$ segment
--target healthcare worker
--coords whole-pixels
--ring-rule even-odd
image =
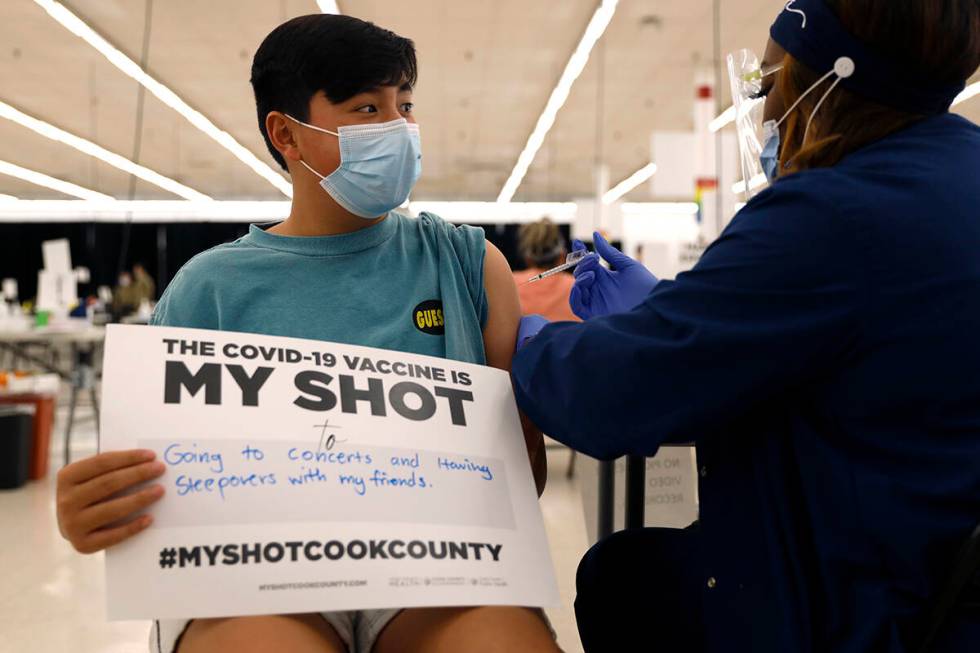
[[[763,60],[743,51],[729,58],[742,148],[755,157],[742,162],[746,180],[762,172],[772,183],[743,208],[692,271],[659,283],[646,269],[596,237],[597,248],[613,269],[589,261],[579,266],[570,303],[584,323],[539,324],[526,318],[512,371],[518,404],[543,431],[576,449],[604,460],[628,454],[653,455],[663,443],[696,443],[701,517],[687,530],[649,529],[620,533],[594,546],[579,566],[576,611],[586,651],[907,651],[918,641],[924,613],[949,571],[954,555],[980,520],[980,128],[947,110],[980,64],[980,4],[975,0],[794,0],[777,16]],[[980,651],[980,618],[963,613],[946,625],[934,650]],[[753,113],[762,112],[763,128],[750,130]]]

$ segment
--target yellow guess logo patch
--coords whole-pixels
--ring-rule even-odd
[[[438,300],[428,300],[421,303],[413,309],[412,316],[413,322],[416,328],[423,333],[431,335],[443,335],[445,331],[445,319],[442,302]]]

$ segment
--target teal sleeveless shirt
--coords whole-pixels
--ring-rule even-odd
[[[355,233],[318,237],[291,237],[272,234],[253,224],[245,237],[198,254],[180,269],[162,296],[150,320],[153,325],[213,329],[322,340],[422,354],[485,365],[482,331],[489,313],[484,284],[485,236],[479,228],[452,225],[426,212],[415,219],[392,211],[385,220]]]

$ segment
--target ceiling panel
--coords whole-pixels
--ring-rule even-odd
[[[414,196],[419,199],[495,200],[596,6],[596,0],[340,0],[340,9],[413,38],[418,48],[421,75],[415,99],[423,136],[424,174]],[[592,170],[597,156],[609,165],[614,183],[646,163],[651,130],[691,130],[695,78],[714,75],[713,0],[623,0],[517,193],[517,200],[561,200],[593,194]],[[259,132],[248,78],[253,53],[269,30],[290,17],[318,11],[314,0],[155,0],[147,70],[274,168]],[[47,15],[31,0],[4,0],[0,5],[0,99],[128,158],[134,155],[138,85]],[[196,190],[221,199],[282,199],[281,193],[174,111],[146,93],[139,162]],[[130,193],[129,175],[0,118],[0,158],[121,198]],[[73,0],[64,3],[135,61],[141,57],[146,0]],[[721,0],[721,54],[742,47],[763,48],[772,17],[783,4],[781,0]],[[0,193],[36,198],[64,197],[59,193],[0,176]],[[136,184],[137,199],[174,199],[175,195],[144,182]],[[971,120],[980,121],[980,98],[960,107]],[[726,78],[719,89],[721,105],[729,104]],[[632,193],[629,199],[648,199],[645,185]]]

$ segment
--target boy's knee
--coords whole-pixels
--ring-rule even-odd
[[[316,613],[291,615],[279,615],[202,619],[192,621],[182,635],[175,653],[231,652],[246,653],[273,650],[286,650],[298,653],[346,653],[346,647],[331,626]]]

